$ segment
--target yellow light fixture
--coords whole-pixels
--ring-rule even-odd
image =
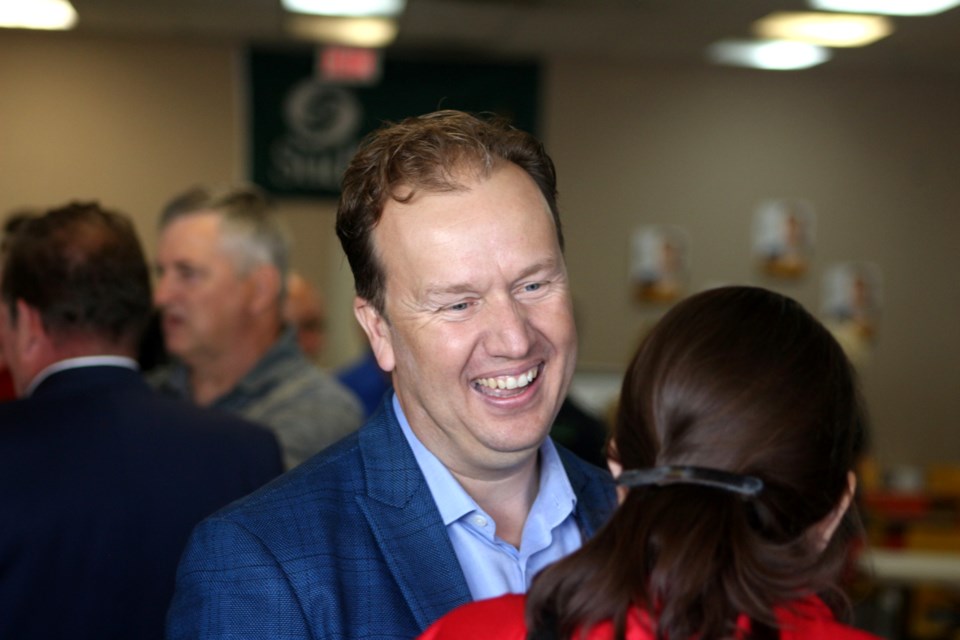
[[[315,42],[355,47],[374,48],[387,47],[396,37],[399,28],[394,20],[386,18],[339,18],[299,15],[288,18],[287,29],[295,36]]]
[[[7,28],[41,29],[46,30],[65,30],[73,28],[77,21],[77,13],[68,0],[1,0],[0,5],[0,27]]]
[[[892,21],[883,16],[808,12],[775,12],[756,21],[753,26],[754,33],[760,38],[799,41],[828,47],[856,47],[868,45],[891,34],[894,29]]]

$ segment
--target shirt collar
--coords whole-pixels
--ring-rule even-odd
[[[288,326],[283,329],[279,338],[252,368],[230,389],[215,400],[211,406],[216,406],[237,394],[245,398],[258,394],[263,386],[273,384],[278,377],[277,366],[289,362],[291,358],[302,357],[294,329]],[[190,369],[184,362],[176,360],[165,372],[159,383],[160,388],[170,390],[175,394],[187,398],[194,398],[190,382]]]
[[[482,510],[446,467],[417,437],[412,430],[399,402],[397,395],[393,392],[392,405],[402,431],[424,476],[445,525],[449,525],[470,513]],[[577,499],[552,440],[548,436],[541,445],[538,451],[540,458],[540,481],[538,494],[532,511],[536,510],[542,505],[568,505],[568,508],[560,508],[568,514],[574,510]]]
[[[85,356],[61,360],[46,367],[36,375],[25,390],[24,397],[30,396],[42,382],[55,373],[71,369],[94,366],[115,366],[138,370],[140,365],[131,357],[103,355],[101,356]]]
[[[276,366],[289,362],[290,358],[302,354],[296,339],[296,333],[292,326],[287,326],[282,330],[278,339],[254,366],[242,377],[228,394],[238,391],[246,395],[256,394],[264,385],[274,384],[277,376]]]

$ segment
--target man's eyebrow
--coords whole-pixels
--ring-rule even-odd
[[[423,291],[424,297],[434,297],[448,295],[458,295],[476,292],[476,287],[468,283],[462,283],[442,284],[438,283],[425,286]],[[522,271],[516,279],[516,281],[521,281],[535,274],[557,270],[559,266],[559,262],[552,258],[531,265]]]
[[[475,287],[465,283],[455,283],[457,284],[443,285],[439,284],[433,285],[428,285],[424,290],[424,296],[428,298],[449,295],[457,295],[475,292]]]
[[[187,260],[178,259],[168,263],[162,263],[159,261],[154,261],[154,270],[157,272],[168,271],[176,271],[180,272],[187,271],[200,272],[204,271],[203,267]]]
[[[517,280],[523,280],[535,274],[557,270],[559,267],[559,262],[555,259],[551,258],[532,265],[523,271],[521,273]]]

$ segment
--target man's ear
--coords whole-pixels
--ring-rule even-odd
[[[819,522],[812,527],[810,532],[813,537],[813,540],[819,551],[823,551],[825,549],[848,509],[855,493],[857,483],[856,476],[853,471],[848,471],[847,480],[847,488],[836,506],[830,513]]]
[[[372,350],[381,369],[388,373],[393,371],[396,363],[392,341],[392,337],[388,321],[375,309],[372,303],[359,296],[355,298],[353,307],[354,315],[366,334]]]
[[[43,324],[41,313],[21,299],[17,299],[16,304],[17,316],[15,334],[18,349],[25,357],[34,353],[37,349],[41,348],[48,339],[47,332]]]
[[[14,382],[18,395],[22,395],[27,386],[39,372],[57,359],[53,342],[43,323],[41,312],[20,299],[15,302],[16,318],[11,337],[14,344],[6,348],[9,368],[14,375]]]
[[[251,308],[257,314],[275,309],[281,290],[281,278],[279,270],[273,264],[262,264],[253,268],[248,275],[252,295],[250,300]]]

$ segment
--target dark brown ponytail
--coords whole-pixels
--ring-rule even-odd
[[[613,437],[614,450],[625,470],[683,464],[760,478],[764,489],[751,498],[719,487],[682,483],[632,488],[610,522],[577,552],[543,571],[528,594],[527,616],[531,637],[567,638],[605,620],[614,621],[616,639],[624,637],[628,612],[634,605],[649,614],[655,638],[716,640],[733,637],[740,615],[750,618],[752,639],[779,637],[774,608],[810,594],[840,595],[835,583],[855,530],[849,518],[822,552],[808,531],[830,514],[844,494],[864,418],[851,367],[834,338],[796,302],[764,289],[732,286],[706,292],[682,301],[664,317],[642,344],[625,377]]]

